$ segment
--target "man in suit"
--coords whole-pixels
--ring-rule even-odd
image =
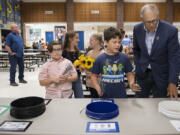
[[[177,100],[178,96],[178,91],[176,87],[177,82],[179,73],[180,65],[180,55],[178,39],[178,30],[173,26],[159,19],[159,11],[156,5],[150,4],[146,4],[148,5],[143,6],[140,14],[142,19],[142,23],[138,24],[134,27],[133,35],[134,41],[133,39],[134,49],[133,47],[134,55],[134,59],[136,67],[136,76],[138,84],[141,86],[142,90],[136,93],[136,97],[145,98],[149,97],[149,96],[152,91],[153,97],[157,98],[170,96],[171,98],[175,97]]]

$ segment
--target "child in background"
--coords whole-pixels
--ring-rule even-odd
[[[46,90],[46,98],[52,99],[55,98],[71,98],[73,93],[72,86],[72,82],[76,81],[77,79],[77,74],[76,70],[71,62],[71,61],[68,60],[62,57],[62,45],[61,43],[52,41],[52,42],[49,43],[47,48],[49,53],[51,57],[51,60],[50,60],[43,65],[41,70],[39,74],[39,81],[41,86],[45,86]]]
[[[63,51],[63,55],[62,55],[63,57],[69,59],[73,64],[74,62],[74,61],[78,59],[80,55],[80,52],[78,48],[79,38],[79,34],[76,32],[67,32],[65,35],[64,46]],[[73,81],[72,88],[73,89],[75,98],[82,98],[84,97],[83,93],[81,80],[80,78],[81,74],[80,69],[76,69],[78,74],[78,78],[74,83]]]
[[[90,38],[90,44],[89,48],[91,48],[91,49],[87,54],[87,56],[92,57],[90,58],[97,59],[95,58],[104,52],[104,46],[103,46],[104,44],[102,39],[102,35],[100,34],[93,34]],[[97,91],[94,89],[92,84],[91,81],[90,76],[91,78],[91,72],[89,70],[85,70],[86,74],[86,86],[88,90],[89,90],[91,94],[91,98],[99,98]],[[100,78],[98,78],[98,81],[100,81]]]
[[[139,87],[136,83],[135,85],[134,75],[132,72],[133,67],[132,66],[128,58],[128,56],[120,52],[119,51],[121,44],[121,35],[120,31],[115,28],[111,27],[104,31],[104,43],[107,45],[106,52],[98,56],[96,59],[92,69],[92,74],[91,79],[93,86],[97,91],[99,96],[101,96],[104,98],[125,98],[127,97],[126,90],[124,84],[124,75],[126,72],[127,79],[128,77],[128,82],[130,87],[134,92],[139,91]],[[97,81],[97,79],[100,74],[101,76],[101,86]]]

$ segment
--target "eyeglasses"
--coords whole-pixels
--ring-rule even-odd
[[[143,22],[147,25],[153,24],[154,26],[158,21],[158,19],[154,19],[156,20],[149,21],[145,21]]]
[[[58,51],[56,52],[63,50],[60,48],[56,48],[58,49],[53,49],[53,52]]]

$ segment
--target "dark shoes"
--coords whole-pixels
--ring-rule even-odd
[[[19,80],[19,83],[27,83],[27,81],[25,80]]]
[[[12,86],[17,86],[19,85],[15,82],[9,84]]]
[[[10,83],[11,86],[17,86],[19,85],[15,82]],[[28,82],[25,80],[19,80],[19,83],[24,83],[24,84]]]

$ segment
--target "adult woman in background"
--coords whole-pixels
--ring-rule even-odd
[[[80,55],[80,52],[78,48],[77,48],[79,40],[79,34],[76,32],[67,32],[65,35],[64,45],[63,49],[63,53],[62,55],[63,57],[69,59],[73,64],[75,60],[77,60]],[[79,69],[76,69],[78,73],[78,77],[77,81],[73,82],[72,86],[72,90],[73,88],[75,98],[82,98],[84,97],[83,94],[81,81],[80,79],[81,73]]]
[[[90,46],[88,46],[92,49],[87,53],[87,56],[92,57],[90,58],[97,59],[95,58],[104,52],[104,46],[103,46],[104,44],[102,39],[102,35],[100,34],[93,34],[90,38]],[[99,98],[97,91],[92,87],[90,76],[91,76],[91,72],[89,70],[85,70],[86,74],[86,86],[88,90],[89,90],[91,94],[91,98]]]

